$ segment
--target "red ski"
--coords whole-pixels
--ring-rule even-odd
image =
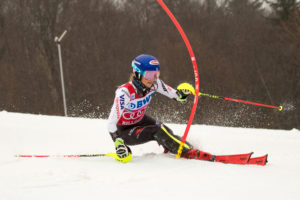
[[[253,152],[243,154],[223,155],[213,155],[209,153],[195,149],[192,149],[187,152],[182,154],[181,157],[189,159],[205,160],[207,161],[218,162],[234,164],[242,164],[259,165],[264,166],[268,161],[267,160],[268,154],[264,155],[265,156],[250,158],[253,153]]]
[[[225,163],[238,164],[248,164],[248,160],[249,162],[251,155],[254,153],[252,152],[250,153],[243,154],[227,155],[216,155],[214,160],[212,161]]]
[[[260,157],[249,158],[251,159],[249,160],[248,164],[262,165],[262,166],[266,165],[267,161],[268,163],[267,157],[268,159],[268,154],[265,155]]]
[[[237,164],[248,164],[248,160],[249,161],[251,156],[253,153],[254,152],[243,154],[225,155],[213,155],[209,153],[195,149],[192,149],[187,152],[181,155],[183,157],[189,159],[205,160],[209,161],[226,163]]]

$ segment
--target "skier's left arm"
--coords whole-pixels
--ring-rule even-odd
[[[186,100],[190,93],[189,91],[181,90],[176,90],[173,88],[164,83],[161,79],[157,79],[156,84],[155,82],[154,86],[156,90],[156,91],[172,99],[174,99],[181,102],[187,101]]]

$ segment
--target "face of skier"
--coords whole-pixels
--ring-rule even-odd
[[[153,82],[156,80],[145,79],[147,78],[142,77],[141,81],[147,88],[151,88],[153,84]]]

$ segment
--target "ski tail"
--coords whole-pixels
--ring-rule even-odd
[[[250,158],[248,162],[248,164],[253,165],[258,165],[265,166],[268,161],[268,154],[267,153],[266,155],[259,157]]]

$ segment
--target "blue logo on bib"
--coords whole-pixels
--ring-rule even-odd
[[[140,100],[133,103],[130,103],[130,109],[138,109],[143,107],[148,104],[149,104],[149,103],[151,99],[154,94],[153,92],[152,94],[151,94]]]

